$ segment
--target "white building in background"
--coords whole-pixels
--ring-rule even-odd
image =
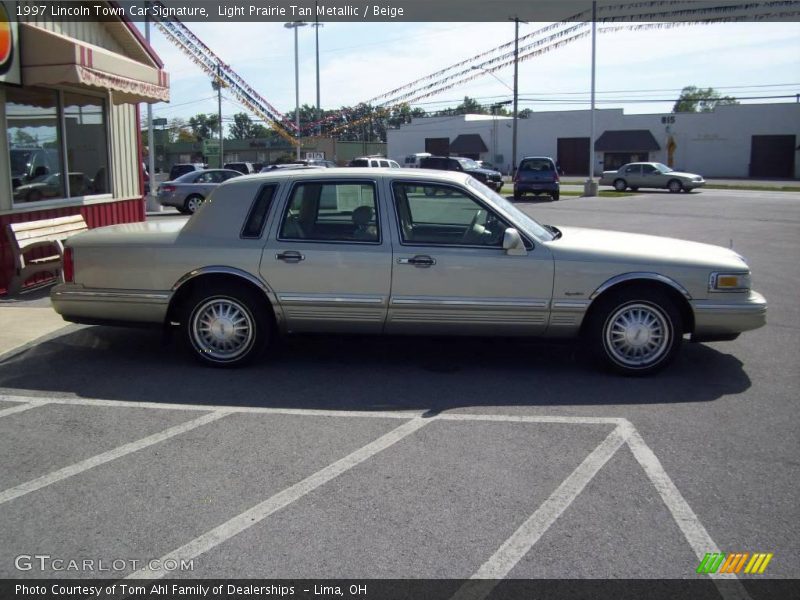
[[[622,109],[596,109],[596,139],[593,163],[596,175],[631,161],[658,161],[678,169],[696,172],[708,177],[800,178],[800,103],[746,104],[720,106],[708,113],[646,114],[626,115]],[[487,161],[507,173],[511,167],[512,118],[487,115],[460,115],[456,116],[416,118],[409,124],[388,131],[388,156],[401,162],[406,155],[421,152],[459,155]],[[518,122],[518,160],[525,156],[552,156],[567,175],[587,175],[589,160],[590,110],[538,112]]]

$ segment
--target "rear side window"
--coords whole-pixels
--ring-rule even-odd
[[[551,172],[555,171],[555,167],[551,160],[545,159],[526,159],[521,162],[519,170],[523,171],[544,172]]]
[[[352,182],[320,183],[315,182],[297,184],[293,190],[280,231],[280,239],[335,242],[362,242],[375,243],[380,242],[375,187],[372,182]]]
[[[269,185],[261,188],[249,212],[242,230],[241,237],[249,239],[256,239],[260,238],[266,221],[274,194],[277,187],[276,185]]]
[[[363,159],[355,159],[351,161],[350,166],[355,167],[369,167],[369,164],[367,160]]]

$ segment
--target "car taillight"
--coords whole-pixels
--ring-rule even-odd
[[[172,193],[176,190],[176,186],[172,185],[163,185],[158,189],[167,193]]]
[[[560,178],[558,173],[557,170],[554,174],[554,182],[560,182]]]
[[[72,248],[66,248],[64,252],[62,272],[65,283],[74,283],[74,269],[73,252]]]

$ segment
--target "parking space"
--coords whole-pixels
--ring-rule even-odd
[[[800,537],[797,525],[797,390],[800,384],[797,291],[800,273],[800,194],[707,192],[689,195],[645,194],[623,198],[519,203],[543,222],[645,232],[733,246],[752,264],[755,286],[770,300],[769,325],[729,343],[685,345],[674,365],[655,378],[625,379],[596,370],[577,345],[493,339],[383,338],[317,336],[284,341],[262,362],[245,369],[224,371],[198,367],[177,344],[149,331],[70,326],[0,363],[0,449],[7,458],[0,470],[0,566],[2,577],[49,577],[53,571],[17,571],[13,558],[22,553],[44,552],[55,557],[136,560],[194,557],[194,570],[169,577],[538,578],[692,578],[705,552],[774,552],[769,576],[796,579]],[[60,572],[65,577],[108,577],[108,573]],[[744,597],[736,586],[721,594],[725,598]],[[133,574],[129,563],[114,577]]]
[[[625,419],[404,412],[359,412],[131,403],[102,400],[55,399],[50,403],[5,397],[31,408],[1,418],[0,450],[22,459],[7,465],[0,494],[1,532],[0,564],[4,578],[21,575],[11,567],[22,548],[46,551],[52,557],[102,557],[126,561],[127,568],[115,570],[115,576],[163,577],[167,572],[129,568],[155,559],[193,560],[193,570],[178,574],[190,577],[256,577],[265,573],[284,578],[337,576],[355,578],[467,578],[474,574],[500,579],[517,570],[519,577],[560,575],[539,560],[525,562],[530,550],[557,521],[567,523],[552,530],[557,539],[587,516],[608,511],[619,521],[629,515],[672,534],[663,543],[678,559],[674,568],[690,568],[694,559],[691,543],[669,517],[676,509],[696,520],[688,505],[653,485],[670,479]],[[101,574],[42,570],[24,573],[36,577],[87,577]],[[612,551],[623,552],[636,532],[625,526],[629,534],[609,541]],[[608,506],[609,490],[630,479],[637,482]],[[589,568],[584,576],[597,577],[603,574]],[[592,488],[599,490],[600,510]],[[81,437],[92,443],[76,444]]]

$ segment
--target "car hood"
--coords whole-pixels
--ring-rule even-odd
[[[669,176],[673,176],[689,178],[699,177],[699,175],[695,173],[682,172],[678,171],[672,171],[668,173],[665,174]]]
[[[570,227],[559,227],[563,235],[559,238],[547,243],[557,261],[562,260],[592,261],[603,260],[621,263],[671,265],[704,268],[735,270],[739,271],[748,269],[744,259],[732,250],[719,246],[671,238],[604,230]]]
[[[156,221],[121,224],[95,228],[74,236],[68,239],[66,245],[72,247],[125,246],[130,245],[168,245],[174,243],[178,235],[188,220],[181,218],[160,218]]]
[[[468,169],[464,171],[471,174],[474,173],[480,173],[487,176],[501,176],[501,173],[497,171],[483,168],[478,168],[474,169]]]

